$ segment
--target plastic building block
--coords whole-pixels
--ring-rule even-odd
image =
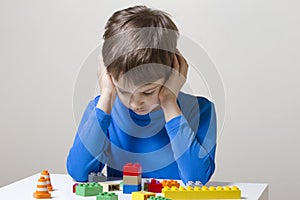
[[[102,173],[101,172],[95,173],[96,172],[91,172],[88,176],[88,182],[103,182],[107,181],[107,177]]]
[[[123,175],[123,183],[127,185],[140,185],[142,181],[141,175],[137,176],[129,176],[125,175],[124,177]]]
[[[146,200],[171,200],[171,199],[160,196],[156,196],[158,197],[151,197]]]
[[[161,182],[155,179],[151,179],[151,181],[148,185],[148,191],[150,192],[161,193],[162,191],[162,189],[163,187]]]
[[[141,178],[142,168],[140,164],[138,163],[133,164],[131,163],[127,163],[123,168],[123,193],[128,194],[129,194],[136,191],[140,191],[141,189]]]
[[[123,188],[123,193],[126,194],[131,194],[133,192],[140,191],[141,189],[141,185],[125,185],[124,183]]]
[[[139,192],[134,192],[130,193],[132,194],[132,200],[146,200],[151,197],[155,197],[156,195],[155,193],[143,191],[137,191]]]
[[[118,200],[118,195],[117,195],[114,193],[102,192],[104,193],[100,193],[100,194],[96,196],[96,200]]]
[[[127,176],[137,176],[141,174],[142,172],[142,168],[140,164],[138,163],[133,164],[131,163],[126,163],[128,164],[124,165],[123,170],[123,177],[124,175]]]
[[[196,186],[193,188],[189,186],[186,188],[182,187],[178,188],[173,186],[174,187],[170,188],[166,186],[166,187],[163,188],[162,192],[166,198],[170,198],[173,200],[180,200],[187,199],[191,200],[200,199],[240,199],[241,197],[241,190],[239,190],[239,188],[235,186],[231,187],[227,186],[223,187],[220,186],[216,187],[210,186],[209,188],[205,186],[201,187]]]
[[[148,191],[148,184],[151,182],[148,180],[144,180],[142,186],[142,190],[147,191]]]
[[[87,183],[83,184],[81,183],[76,186],[76,195],[83,196],[95,196],[102,192],[103,189],[101,185],[97,183]]]
[[[188,181],[187,186],[196,187],[194,186],[199,186],[200,187],[204,185],[199,181],[194,182],[192,181]]]
[[[41,176],[45,178],[47,183],[48,191],[53,191],[53,190],[50,179],[50,175],[48,171],[49,170],[44,170],[41,172]]]
[[[33,193],[33,197],[37,199],[51,198],[51,194],[49,193],[47,185],[47,181],[44,177],[40,177],[38,180],[37,189],[36,187],[36,192]]]
[[[101,184],[103,188],[103,192],[119,191],[121,190],[121,187],[119,182],[112,181],[114,182],[105,182],[101,183]]]
[[[179,182],[178,182],[174,180],[164,180],[161,182],[163,187],[168,186],[169,187],[173,187],[174,186],[178,188],[180,187],[180,186]]]
[[[76,182],[73,186],[73,193],[77,192],[76,191],[76,186],[79,184],[77,183]]]

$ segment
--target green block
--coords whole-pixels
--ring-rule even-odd
[[[76,195],[83,196],[95,196],[102,192],[103,191],[103,187],[100,184],[96,183],[89,183],[81,184],[83,183],[76,185]]]
[[[116,193],[102,192],[104,193],[99,193],[101,194],[97,195],[96,200],[118,200],[118,195],[114,194]]]
[[[155,197],[152,196],[146,200],[171,200],[171,199],[160,196]]]

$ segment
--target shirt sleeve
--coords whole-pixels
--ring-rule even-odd
[[[79,181],[87,181],[89,172],[95,172],[102,171],[103,168],[108,159],[107,152],[109,143],[108,134],[107,130],[111,122],[111,116],[106,114],[104,111],[96,107],[99,97],[99,96],[92,101],[90,101],[84,113],[79,125],[74,141],[73,145],[70,150],[67,159],[67,170],[70,175],[74,180]]]
[[[198,110],[191,113],[188,117],[188,122],[184,115],[181,115],[174,118],[167,122],[165,126],[171,141],[172,150],[179,169],[179,173],[183,182],[187,183],[189,181],[201,181],[204,185],[208,182],[212,175],[215,169],[215,165],[214,158],[215,160],[216,140],[216,118],[214,106],[210,101],[203,106],[199,106]]]

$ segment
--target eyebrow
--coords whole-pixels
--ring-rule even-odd
[[[160,85],[158,85],[154,87],[146,90],[144,92],[150,91],[155,89]]]

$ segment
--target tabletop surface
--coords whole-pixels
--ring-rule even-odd
[[[0,188],[0,199],[18,200],[20,199],[25,200],[29,199],[33,199],[33,192],[35,192],[38,178],[39,178],[40,174],[36,174],[29,177],[8,185]],[[75,182],[72,179],[69,175],[63,174],[50,174],[51,180],[52,185],[54,190],[51,194],[51,199],[66,200],[95,200],[96,198],[95,196],[89,197],[83,197],[75,195],[72,191],[72,187]],[[246,183],[224,182],[209,182],[206,186],[238,186],[242,192],[242,199],[257,200],[268,200],[268,185],[260,183]],[[119,200],[131,200],[131,194],[123,194],[121,190],[117,192]]]

